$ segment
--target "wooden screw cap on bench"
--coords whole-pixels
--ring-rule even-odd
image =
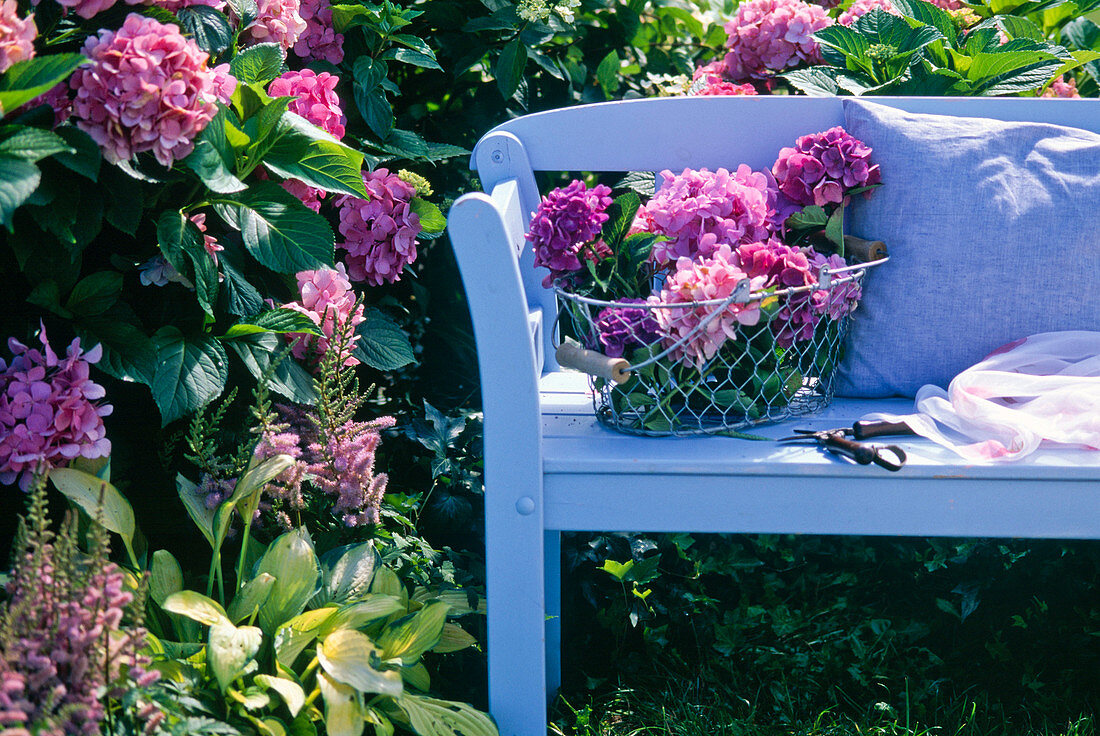
[[[850,258],[866,263],[886,257],[888,254],[886,246],[882,241],[870,241],[850,235],[844,235],[845,253]]]
[[[622,358],[613,358],[592,350],[586,350],[570,340],[559,345],[554,354],[559,365],[622,384],[629,380],[629,362]]]

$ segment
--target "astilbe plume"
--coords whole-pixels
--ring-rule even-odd
[[[655,310],[657,319],[665,336],[663,343],[666,348],[672,348],[671,357],[699,369],[717,354],[727,340],[737,339],[738,325],[753,326],[760,320],[760,302],[737,303],[731,302],[723,308],[722,305],[661,307]],[[651,298],[651,303],[678,305],[730,297],[741,280],[748,280],[751,292],[762,289],[766,280],[765,276],[750,277],[738,264],[737,259],[729,245],[723,243],[708,257],[680,258],[659,294]],[[675,346],[679,341],[686,338],[685,344]],[[712,318],[716,311],[721,312]]]
[[[344,38],[342,34],[335,31],[330,0],[302,0],[299,11],[301,16],[306,23],[306,28],[299,36],[293,47],[294,53],[302,59],[324,61],[339,65],[344,58],[343,45]]]
[[[258,16],[247,26],[241,30],[240,37],[242,45],[246,46],[262,43],[278,43],[285,52],[293,47],[302,33],[306,31],[307,25],[300,14],[300,0],[258,0]]]
[[[0,4],[0,74],[17,62],[33,58],[35,54],[33,42],[38,32],[32,14],[20,19],[16,0],[3,0]]]
[[[606,212],[612,201],[610,188],[601,184],[590,189],[581,181],[575,180],[563,188],[556,188],[543,197],[532,219],[526,238],[533,246],[535,255],[534,266],[547,268],[549,272],[542,283],[548,287],[554,282],[582,269],[581,257],[587,260],[609,251],[606,246],[590,248],[589,244],[597,239],[602,227],[609,217]]]
[[[411,203],[415,195],[414,187],[386,169],[380,168],[373,171],[362,172],[363,181],[370,198],[365,200],[347,194],[334,200],[339,216],[339,230],[345,240],[336,246],[346,252],[345,261],[350,279],[357,282],[365,282],[377,286],[399,280],[404,268],[417,259],[416,238],[422,230],[419,217],[412,209]]]
[[[65,522],[57,536],[50,531],[47,517],[44,477],[32,489],[29,517],[22,523],[14,556],[15,566],[8,587],[9,599],[0,619],[0,665],[3,685],[0,708],[0,725],[50,736],[99,734],[105,711],[103,698],[117,698],[130,687],[147,687],[159,677],[155,671],[146,670],[147,660],[137,654],[147,635],[138,623],[123,627],[123,617],[138,617],[144,602],[127,589],[125,573],[107,558],[106,532],[94,524],[93,550],[87,559],[78,551],[76,521]]]
[[[812,37],[814,33],[832,23],[824,8],[797,0],[750,0],[739,5],[735,17],[726,24],[728,54],[724,57],[729,74],[735,82],[751,78],[765,78],[772,74],[803,63],[821,63],[818,44]]]
[[[364,321],[364,307],[357,301],[343,264],[337,264],[335,269],[322,269],[299,272],[296,277],[301,300],[281,305],[305,315],[324,332],[323,336],[316,336],[303,333],[287,333],[286,338],[293,342],[292,352],[295,357],[308,360],[315,370],[320,369],[322,359],[336,342],[340,342],[340,360],[342,365],[351,366],[358,365],[359,361],[352,355],[359,338],[354,332],[355,327]],[[338,340],[339,333],[346,330],[350,331],[349,339]]]
[[[872,149],[846,132],[842,126],[836,126],[824,132],[798,137],[795,147],[782,147],[772,170],[780,191],[791,200],[800,205],[846,204],[850,189],[878,184],[881,180],[879,166],[870,162]]]
[[[102,348],[98,345],[88,352],[82,350],[79,338],[73,340],[62,358],[51,349],[44,326],[39,333],[42,350],[31,348],[12,338],[7,342],[14,357],[9,364],[0,359],[0,482],[10,484],[18,478],[20,487],[26,491],[35,473],[66,464],[75,457],[98,458],[109,454],[112,445],[107,438],[102,418],[112,412],[112,406],[101,402],[106,393],[104,388],[90,379],[90,366],[102,357]]]
[[[224,70],[217,72],[207,67],[208,55],[192,40],[184,37],[175,24],[164,24],[145,16],[130,14],[117,32],[105,28],[87,39],[82,52],[92,62],[74,72],[69,84],[76,93],[73,108],[78,126],[98,143],[106,159],[112,163],[129,159],[142,151],[151,151],[162,165],[169,166],[193,151],[193,141],[217,113],[217,103],[236,82]]]
[[[756,242],[770,237],[769,223],[774,213],[775,191],[768,178],[743,165],[732,173],[721,167],[717,171],[685,169],[679,176],[667,170],[661,172],[662,183],[649,202],[639,209],[633,229],[658,233],[671,239],[654,244],[651,257],[658,268],[672,267],[681,258],[710,257],[721,245],[734,246],[744,242]]]

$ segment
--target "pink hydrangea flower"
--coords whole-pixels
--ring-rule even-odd
[[[597,239],[608,216],[605,212],[612,202],[611,189],[601,184],[589,190],[582,181],[575,180],[563,188],[556,188],[543,197],[532,218],[526,238],[534,247],[536,267],[547,268],[550,272],[543,282],[547,288],[556,280],[582,269],[581,258],[593,258],[593,251],[581,252],[586,245]],[[601,254],[610,253],[602,240],[596,247]]]
[[[87,39],[83,52],[93,63],[76,71],[69,84],[76,93],[73,110],[79,126],[99,144],[106,159],[112,163],[130,158],[141,151],[151,151],[162,165],[168,166],[192,152],[194,139],[214,117],[221,92],[214,72],[207,67],[208,56],[191,40],[184,37],[177,26],[162,24],[151,18],[131,13],[117,32],[105,29]]]
[[[717,82],[728,81],[728,70],[724,57],[696,67],[693,72],[692,77],[693,82],[697,82],[703,80],[708,84],[719,83]]]
[[[343,46],[344,36],[334,31],[331,6],[329,0],[302,0],[299,13],[306,23],[306,29],[299,36],[293,47],[294,53],[302,59],[325,61],[335,64],[340,64],[344,57]]]
[[[270,83],[268,93],[272,96],[288,96],[296,98],[290,102],[289,109],[339,139],[343,137],[345,130],[346,118],[343,113],[340,100],[335,91],[340,78],[326,72],[316,73],[308,69],[297,71],[288,71]]]
[[[58,4],[67,10],[72,10],[82,18],[89,19],[115,5],[116,0],[58,0]]]
[[[1081,98],[1076,86],[1076,80],[1071,77],[1067,80],[1061,75],[1054,79],[1048,88],[1044,90],[1041,96],[1048,98]]]
[[[838,320],[850,314],[855,310],[862,295],[861,285],[858,281],[853,280],[842,284],[836,284],[828,291],[813,291],[813,310],[821,315],[833,320]],[[822,267],[827,267],[831,272],[848,266],[845,260],[837,254],[826,256],[817,252],[812,248],[807,248],[806,252],[815,280]],[[847,277],[847,273],[837,274],[837,278]]]
[[[204,243],[204,248],[217,265],[218,259],[217,253],[225,249],[219,244],[213,236],[206,234],[207,229],[205,224],[206,218],[205,213],[196,213],[189,218],[198,228],[203,233]]]
[[[663,234],[672,239],[654,244],[651,257],[658,266],[669,267],[682,257],[692,258],[711,256],[719,246],[766,240],[769,236],[769,217],[775,198],[774,188],[770,187],[767,178],[742,165],[733,174],[722,167],[716,171],[686,169],[678,176],[667,170],[661,172],[662,182],[654,196],[640,211],[635,224],[648,231]]]
[[[698,96],[733,96],[740,95],[745,96],[758,94],[756,90],[752,85],[747,83],[738,85],[731,82],[723,81],[708,83],[693,93]]]
[[[42,350],[31,348],[12,338],[7,342],[14,358],[9,365],[0,359],[0,482],[10,484],[18,479],[20,487],[26,490],[36,472],[64,465],[75,457],[96,458],[109,455],[111,447],[101,419],[112,412],[112,407],[99,401],[106,396],[105,388],[90,379],[90,366],[102,357],[102,347],[98,345],[86,353],[82,350],[79,338],[72,341],[62,359],[50,347],[44,326],[39,333]]]
[[[339,210],[339,230],[346,240],[336,246],[348,252],[345,258],[350,278],[358,282],[364,281],[376,286],[397,281],[405,267],[417,259],[416,238],[422,229],[418,215],[411,210],[411,201],[415,195],[415,188],[383,167],[372,172],[364,171],[362,175],[370,199],[366,200],[346,195],[333,201]]]
[[[857,19],[871,10],[877,8],[889,13],[896,15],[900,15],[889,0],[855,0],[852,4],[838,16],[837,23],[844,26],[852,26]]]
[[[321,206],[321,200],[325,197],[326,193],[322,190],[311,187],[301,180],[295,179],[290,179],[280,182],[280,186],[300,200],[304,204],[318,214]]]
[[[291,354],[300,359],[305,359],[315,368],[331,346],[333,338],[339,330],[350,329],[344,326],[350,324],[351,336],[342,347],[342,365],[353,366],[360,362],[351,354],[359,338],[354,332],[354,328],[364,321],[363,305],[355,306],[356,298],[343,264],[337,264],[335,269],[323,269],[299,272],[296,276],[300,294],[300,301],[281,305],[305,315],[320,328],[325,336],[319,337],[302,333],[291,333],[286,336],[288,340],[295,341]]]
[[[19,109],[26,111],[42,105],[49,105],[53,111],[55,128],[68,120],[71,116],[73,103],[68,85],[60,82],[44,94],[40,95],[24,105]]]
[[[944,10],[952,11],[961,9],[963,7],[963,3],[959,0],[930,0],[931,3]]]
[[[807,256],[800,250],[773,239],[762,242],[749,243],[738,246],[734,254],[734,262],[752,278],[764,277],[764,288],[773,287],[784,289],[794,287],[801,287],[816,283],[816,279]]]
[[[781,149],[772,170],[780,191],[794,202],[801,205],[822,205],[845,203],[849,189],[880,183],[879,165],[870,163],[871,148],[849,134],[840,125],[823,132],[797,138],[795,148],[787,147]]]
[[[38,33],[34,20],[33,13],[24,18],[20,18],[16,0],[4,0],[0,5],[0,74],[17,62],[32,59],[35,54],[33,42]]]
[[[300,36],[306,29],[306,23],[300,14],[300,0],[258,0],[258,14],[255,20],[242,30],[240,37],[243,46],[268,42],[279,44],[285,51],[294,46]]]
[[[738,325],[756,325],[760,318],[760,305],[756,302],[741,304],[732,302],[703,327],[699,326],[718,310],[719,306],[660,308],[655,310],[655,315],[665,337],[663,343],[666,348],[671,348],[682,339],[688,338],[684,344],[673,349],[670,354],[673,358],[701,369],[706,362],[713,358],[728,339],[736,339]],[[729,245],[722,244],[709,256],[694,259],[680,258],[659,294],[651,298],[650,303],[683,304],[729,297],[741,281],[749,280],[751,292],[763,289],[766,278],[762,276],[751,277],[737,265],[737,259]]]
[[[752,78],[764,78],[773,72],[778,72],[803,63],[820,63],[819,48],[811,36],[817,31],[831,24],[832,20],[822,7],[797,0],[750,0],[738,6],[736,17],[726,24],[728,54],[725,59],[729,75],[736,81]]]
[[[144,0],[144,4],[159,6],[173,12],[185,7],[189,7],[202,5],[211,7],[221,11],[225,10],[226,4],[225,0]],[[125,0],[131,4],[138,4],[131,0]]]

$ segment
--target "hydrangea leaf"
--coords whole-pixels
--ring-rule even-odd
[[[10,227],[15,210],[26,202],[36,190],[41,179],[41,173],[37,166],[25,159],[6,156],[0,156],[0,224]]]
[[[202,5],[194,5],[177,9],[176,14],[185,32],[193,38],[196,44],[213,58],[219,56],[228,49],[234,38],[234,33],[227,17],[213,7]]]
[[[359,338],[354,353],[355,357],[365,364],[382,371],[392,371],[415,362],[416,358],[407,334],[386,314],[375,308],[364,309],[364,321],[356,327]]]
[[[41,56],[18,62],[10,66],[4,74],[0,76],[0,113],[9,112],[51,89],[68,78],[76,68],[87,62],[87,58],[81,54],[71,53],[61,53]]]
[[[229,206],[220,208],[219,213],[241,232],[245,247],[264,266],[279,273],[294,273],[333,266],[335,241],[331,228],[325,218],[312,211],[273,181],[255,183],[244,191],[230,196]]]
[[[441,233],[446,227],[446,219],[439,208],[434,204],[420,197],[414,197],[410,202],[410,210],[418,215],[419,220],[424,232],[429,233]]]
[[[363,154],[345,145],[325,131],[293,112],[287,111],[281,116],[276,140],[264,158],[264,164],[275,173],[286,178],[296,178],[311,186],[335,193],[346,194],[364,199],[369,198],[362,179]]]
[[[225,351],[214,337],[207,335],[184,336],[177,327],[167,326],[158,330],[153,339],[157,355],[157,365],[152,384],[153,397],[161,414],[162,426],[194,412],[222,393],[228,376],[228,363]]]
[[[527,48],[518,36],[507,43],[502,50],[494,66],[494,73],[499,91],[504,99],[511,99],[519,87],[527,61]]]
[[[221,338],[227,340],[249,334],[264,333],[305,333],[320,336],[324,336],[319,327],[305,315],[292,309],[282,308],[275,308],[242,320],[231,326]]]
[[[0,156],[22,159],[34,163],[46,157],[61,153],[75,153],[76,149],[72,148],[62,137],[53,132],[33,127],[12,125],[0,128]]]
[[[317,393],[311,375],[295,360],[288,356],[282,358],[272,373],[268,374],[268,369],[274,356],[279,353],[281,345],[276,335],[269,333],[261,333],[239,337],[226,343],[241,359],[249,371],[255,378],[260,379],[266,376],[270,389],[297,403],[312,405],[317,402]]]
[[[230,62],[231,73],[237,78],[240,83],[249,84],[257,82],[264,83],[271,81],[280,75],[283,63],[283,54],[279,45],[275,43],[263,43],[251,46],[238,53]]]

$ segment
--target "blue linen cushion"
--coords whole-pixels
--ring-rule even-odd
[[[846,354],[838,372],[837,394],[852,397],[913,396],[923,384],[946,386],[954,376],[1011,340],[1046,331],[1100,329],[1100,135],[1081,129],[1045,124],[911,113],[860,100],[844,100],[846,130],[873,148],[872,160],[881,166],[883,184],[870,199],[854,198],[846,225],[852,235],[885,241],[892,260],[866,274],[863,299],[854,315]]]

